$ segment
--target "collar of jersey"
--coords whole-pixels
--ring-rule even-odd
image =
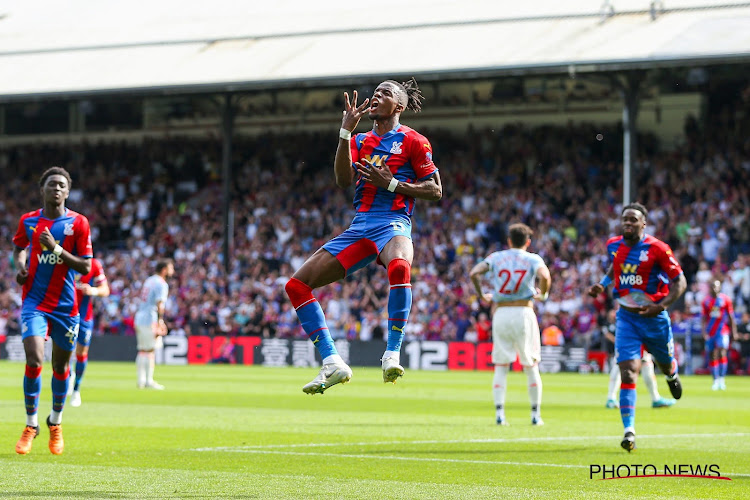
[[[376,133],[373,127],[372,134],[378,137],[385,137],[390,134],[393,133],[397,132],[396,131],[401,125],[400,123],[396,123],[396,125],[392,129],[381,136]]]
[[[44,213],[44,208],[40,209],[40,217],[42,217],[48,220],[58,220],[56,219],[51,219],[45,216]],[[63,214],[59,217],[57,218],[61,218],[66,217],[68,212],[68,208],[66,206]]]

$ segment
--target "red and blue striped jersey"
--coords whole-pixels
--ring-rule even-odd
[[[42,208],[23,215],[20,219],[17,232],[12,241],[19,248],[31,247],[27,257],[28,277],[23,287],[23,311],[61,312],[73,316],[78,315],[78,305],[75,288],[75,277],[78,273],[66,265],[62,259],[40,244],[39,236],[45,228],[49,229],[56,242],[71,254],[90,259],[93,255],[89,223],[86,217],[69,209],[65,209],[65,214],[54,220],[44,217]]]
[[[373,131],[354,135],[350,143],[353,167],[356,171],[355,161],[365,165],[365,159],[378,166],[387,166],[398,181],[410,183],[427,179],[439,170],[433,162],[431,145],[425,137],[407,126],[399,125],[381,137]],[[384,188],[379,188],[358,178],[355,190],[354,207],[357,212],[385,212],[412,215],[415,199],[404,195],[391,192]]]
[[[719,334],[729,334],[729,329],[728,320],[729,316],[734,314],[732,302],[730,298],[722,292],[715,297],[708,296],[702,303],[702,313],[707,325],[707,332],[711,338]]]
[[[90,285],[92,287],[98,287],[107,281],[106,274],[105,276],[101,262],[97,259],[93,257],[91,264],[91,271],[87,274],[79,278],[80,282]],[[89,321],[93,320],[93,305],[92,296],[84,294],[82,290],[76,287],[76,293],[82,321]]]
[[[644,295],[653,302],[657,303],[669,293],[669,282],[679,276],[683,272],[669,245],[650,235],[646,235],[637,243],[631,247],[625,244],[622,236],[610,238],[607,242],[607,250],[613,269],[613,281],[614,285],[613,296],[617,299],[622,298],[636,291]]]

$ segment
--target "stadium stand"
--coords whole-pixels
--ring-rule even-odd
[[[60,163],[74,174],[74,189],[70,206],[90,215],[96,248],[109,278],[113,295],[97,302],[97,334],[132,335],[133,298],[140,282],[149,275],[152,260],[161,255],[175,258],[178,285],[166,313],[175,334],[256,335],[271,337],[303,337],[299,324],[283,292],[283,284],[311,250],[345,227],[351,215],[350,193],[337,189],[330,179],[332,145],[327,135],[298,133],[236,140],[233,187],[234,241],[228,276],[221,261],[221,193],[218,174],[220,146],[215,140],[171,139],[58,146],[17,146],[2,149],[0,166],[18,174],[0,188],[0,233],[9,241],[20,214],[35,207],[37,165]],[[605,238],[617,231],[621,187],[611,181],[619,177],[620,141],[591,141],[594,135],[617,136],[617,130],[584,124],[565,127],[508,126],[500,130],[476,130],[462,136],[439,130],[430,131],[446,188],[443,200],[435,207],[417,205],[414,321],[406,328],[409,339],[480,340],[482,312],[466,276],[477,258],[504,246],[507,224],[521,220],[536,228],[532,247],[548,261],[556,280],[549,301],[539,307],[543,326],[558,325],[567,344],[596,348],[600,339],[598,326],[609,303],[593,300],[581,293],[602,272]],[[641,198],[651,209],[649,231],[671,244],[685,269],[691,289],[679,309],[695,314],[713,276],[720,276],[739,313],[750,305],[740,291],[750,249],[750,155],[743,135],[747,121],[724,128],[718,120],[701,128],[688,121],[688,139],[678,151],[649,153],[650,137],[641,137],[643,155],[638,169]],[[319,297],[336,338],[382,338],[386,275],[372,265],[351,278],[322,289]],[[3,288],[1,301],[14,318],[19,299],[8,260],[1,263]],[[283,147],[291,141],[297,146],[293,151]]]

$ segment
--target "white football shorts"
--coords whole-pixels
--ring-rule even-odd
[[[136,331],[137,347],[137,351],[152,351],[163,345],[162,337],[154,334],[154,325],[140,325],[136,324],[135,327]]]
[[[492,358],[494,364],[508,364],[515,362],[517,354],[522,366],[531,366],[540,361],[541,355],[541,349],[540,332],[536,316],[532,308],[521,306],[507,306],[505,307],[497,307],[493,317],[492,328],[493,343]]]

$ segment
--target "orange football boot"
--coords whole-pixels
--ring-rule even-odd
[[[24,429],[21,436],[16,445],[15,449],[17,454],[28,454],[31,450],[33,442],[33,439],[35,439],[39,433],[39,427],[27,426]]]
[[[47,421],[47,425],[49,429],[50,433],[49,445],[49,449],[52,454],[59,455],[63,453],[64,446],[64,442],[62,432],[62,428],[61,424],[51,424],[48,416]]]

